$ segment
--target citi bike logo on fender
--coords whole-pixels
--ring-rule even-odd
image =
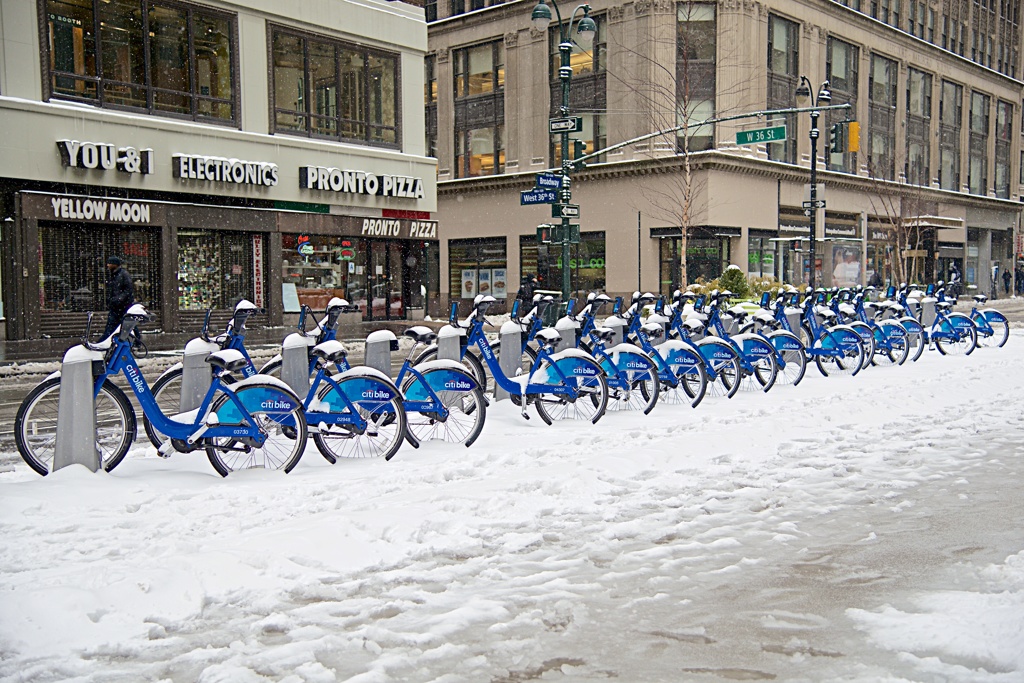
[[[467,391],[472,389],[472,385],[470,382],[463,380],[449,380],[444,383],[444,388],[450,390]]]
[[[388,400],[391,398],[391,394],[386,391],[378,389],[369,389],[362,392],[361,397],[367,399],[373,399]]]
[[[632,369],[645,370],[648,368],[647,364],[641,361],[628,361],[624,364],[626,369]]]
[[[590,376],[594,376],[598,373],[595,368],[588,366],[577,366],[573,368],[573,375]]]
[[[276,399],[269,399],[264,401],[260,404],[261,408],[272,410],[290,410],[294,407],[289,402]]]

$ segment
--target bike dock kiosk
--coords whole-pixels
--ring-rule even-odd
[[[103,354],[81,346],[74,346],[65,353],[61,368],[57,426],[52,472],[72,464],[81,464],[95,472],[100,469],[100,458],[96,441],[96,423],[93,366],[94,361],[103,364]]]

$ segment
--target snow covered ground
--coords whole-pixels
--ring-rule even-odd
[[[160,459],[141,445],[110,475],[72,467],[42,479],[20,464],[0,475],[0,675],[2,681],[86,681],[317,682],[597,680],[647,681],[1024,681],[1024,352],[1024,330],[1014,329],[1008,346],[954,359],[928,351],[918,363],[899,368],[870,368],[856,378],[822,378],[812,368],[801,386],[706,401],[697,409],[661,405],[649,416],[610,413],[598,424],[525,422],[508,402],[491,406],[483,436],[470,450],[431,443],[416,451],[404,448],[394,460],[326,463],[312,445],[293,473],[241,472],[222,480],[200,453]]]

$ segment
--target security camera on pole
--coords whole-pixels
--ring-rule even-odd
[[[571,224],[571,219],[579,217],[579,206],[571,204],[571,185],[569,176],[574,169],[584,166],[582,162],[573,162],[569,152],[570,132],[580,132],[582,128],[582,118],[570,116],[569,90],[573,71],[570,62],[572,47],[572,25],[577,13],[582,10],[583,15],[576,24],[576,43],[584,50],[590,50],[597,31],[596,21],[589,17],[590,6],[585,3],[574,8],[569,24],[564,26],[557,2],[550,0],[556,11],[560,35],[559,53],[560,57],[559,79],[561,83],[562,101],[558,117],[549,121],[549,133],[561,135],[561,172],[562,180],[556,203],[552,207],[552,217],[560,220],[555,242],[560,242],[562,247],[562,299],[567,301],[571,294],[570,244],[579,243],[579,224]],[[532,23],[539,30],[546,30],[552,17],[545,0],[540,0],[532,12]],[[574,140],[575,158],[585,154],[585,142]]]

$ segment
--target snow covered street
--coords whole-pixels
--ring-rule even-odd
[[[0,478],[0,681],[378,682],[575,680],[668,681],[1024,681],[1024,329],[1014,328],[1005,349],[980,349],[968,357],[943,357],[933,350],[904,367],[867,369],[857,377],[822,378],[812,366],[801,386],[706,400],[698,409],[660,404],[650,416],[611,412],[597,424],[525,422],[508,402],[491,405],[482,438],[470,449],[429,442],[416,452],[406,446],[392,459],[327,463],[311,444],[293,473],[244,471],[222,480],[200,453],[161,459],[141,443],[111,475],[70,467],[42,479],[20,462]]]

